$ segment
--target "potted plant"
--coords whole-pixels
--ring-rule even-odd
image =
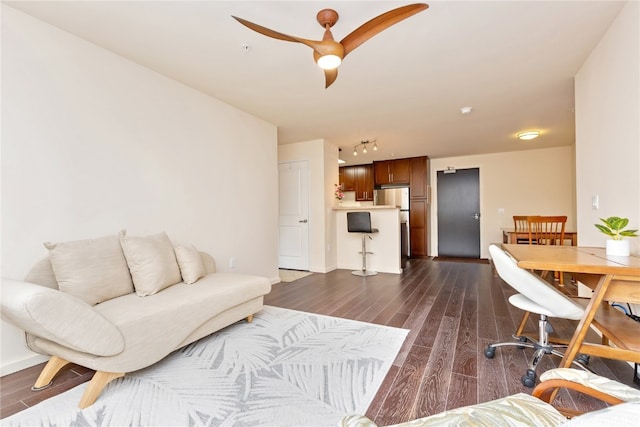
[[[605,224],[594,224],[601,232],[611,237],[606,243],[606,251],[607,255],[624,256],[630,256],[630,246],[628,240],[623,240],[624,237],[636,237],[638,230],[624,230],[629,222],[628,218],[622,218],[614,216],[606,218],[599,218]]]

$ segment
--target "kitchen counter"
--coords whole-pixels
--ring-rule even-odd
[[[367,269],[380,272],[398,274],[402,273],[401,260],[401,232],[400,209],[395,206],[341,206],[333,208],[336,224],[337,269],[361,270],[362,266],[362,240],[361,233],[348,233],[347,228],[347,211],[371,211],[372,228],[377,228],[380,232],[370,234],[371,239],[367,239],[367,251],[372,253],[367,255]]]
[[[361,206],[355,205],[353,206],[338,206],[333,208],[333,210],[338,210],[361,211],[370,211],[374,210],[393,209],[399,209],[399,207],[395,206],[388,205],[388,206],[381,205],[375,206]]]

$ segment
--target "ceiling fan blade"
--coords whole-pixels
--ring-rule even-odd
[[[281,33],[275,31],[259,25],[238,17],[231,16],[236,20],[243,25],[257,32],[272,38],[293,42],[300,42],[296,37],[291,36]]]
[[[324,70],[325,78],[326,81],[325,88],[328,88],[337,78],[338,72],[338,68],[333,68],[335,69],[326,69]]]
[[[317,41],[305,39],[281,33],[259,25],[238,17],[231,16],[236,20],[243,25],[252,30],[269,37],[285,41],[301,43],[310,47],[322,55],[325,43],[322,41]]]
[[[418,3],[401,7],[391,10],[372,19],[359,27],[344,38],[340,43],[344,46],[345,56],[366,41],[372,37],[393,25],[407,18],[428,8],[428,5],[424,3]]]

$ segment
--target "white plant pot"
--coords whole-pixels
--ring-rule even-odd
[[[606,240],[606,254],[613,256],[630,256],[630,240]]]

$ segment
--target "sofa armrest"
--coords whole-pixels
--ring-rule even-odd
[[[67,293],[31,283],[10,279],[2,278],[1,285],[1,297],[0,301],[2,318],[12,324],[35,336],[49,340],[74,350],[100,356],[109,356],[117,354],[123,351],[125,346],[124,338],[118,328],[95,310],[87,303]]]
[[[621,401],[627,401],[640,400],[640,390],[634,388],[622,383],[585,371],[569,368],[556,368],[545,372],[540,377],[541,382],[544,383],[554,380],[559,380],[566,384],[573,389],[577,389],[581,386],[591,391],[596,391],[610,396]]]
[[[640,391],[634,388],[613,380],[585,371],[569,368],[556,368],[545,372],[540,377],[540,382],[533,391],[532,395],[539,398],[544,401],[550,403],[554,400],[557,389],[564,388],[573,390],[600,400],[612,405],[616,405],[625,402],[636,401],[640,401]],[[561,412],[569,416],[579,415],[581,412],[571,411],[565,408],[556,408]]]

